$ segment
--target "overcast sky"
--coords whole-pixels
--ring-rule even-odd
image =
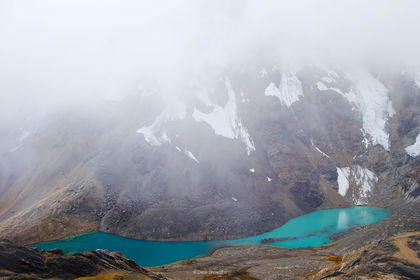
[[[292,0],[288,1],[236,0],[167,0],[134,1],[114,0],[72,0],[66,1],[26,0],[0,0],[0,92],[1,102],[0,107],[29,106],[47,107],[51,104],[71,102],[84,102],[98,97],[115,98],[135,92],[139,84],[148,80],[156,81],[169,92],[178,84],[187,81],[198,72],[203,71],[208,65],[222,67],[233,61],[256,55],[263,49],[268,50],[274,61],[322,61],[340,63],[372,61],[398,67],[407,64],[420,65],[420,0]]]

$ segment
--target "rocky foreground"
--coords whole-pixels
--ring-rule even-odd
[[[113,253],[103,250],[90,251],[68,256],[59,250],[43,251],[25,247],[18,247],[7,241],[0,242],[0,279],[163,279],[202,279],[206,280],[241,279],[249,280],[256,279],[409,279],[420,279],[420,203],[411,203],[396,210],[393,215],[378,223],[355,228],[345,233],[334,236],[335,242],[324,247],[288,249],[270,246],[245,246],[222,248],[208,256],[190,259],[167,265],[146,269],[139,267],[134,261],[126,259],[121,253]]]
[[[85,279],[131,279],[154,280],[163,280],[167,278],[149,271],[140,267],[133,261],[126,258],[120,253],[115,253],[104,250],[88,251],[67,256],[59,249],[45,251],[31,248],[17,246],[6,240],[0,242],[0,279]]]

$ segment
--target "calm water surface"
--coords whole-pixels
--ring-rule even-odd
[[[369,224],[377,222],[385,218],[391,214],[389,210],[372,207],[357,206],[349,208],[321,210],[289,220],[286,224],[269,232],[255,236],[238,239],[221,241],[198,241],[176,242],[154,241],[145,241],[126,238],[116,235],[100,232],[89,233],[59,240],[31,245],[33,247],[46,250],[48,249],[59,248],[66,252],[79,252],[87,250],[106,249],[112,251],[122,252],[125,256],[136,261],[141,266],[155,266],[169,263],[209,253],[218,247],[239,245],[262,244],[262,239],[271,238],[281,238],[280,241],[269,243],[269,245],[291,248],[317,246],[324,245],[332,242],[327,238],[335,233],[346,231],[352,226]]]

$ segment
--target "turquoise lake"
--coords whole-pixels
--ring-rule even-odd
[[[104,249],[121,252],[127,257],[134,260],[141,266],[157,266],[209,253],[214,249],[226,246],[262,244],[262,239],[271,238],[281,238],[281,240],[266,245],[278,246],[290,248],[320,246],[332,242],[328,237],[335,233],[346,231],[352,226],[369,224],[377,222],[392,214],[389,210],[372,207],[357,206],[349,208],[320,210],[290,220],[284,225],[269,232],[254,236],[239,239],[220,241],[193,241],[181,242],[149,241],[136,240],[101,232],[97,232],[80,235],[60,240],[30,245],[34,247],[45,250],[59,248],[66,252],[78,252],[89,250]]]

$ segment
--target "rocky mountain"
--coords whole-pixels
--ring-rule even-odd
[[[31,248],[16,246],[8,240],[0,241],[0,275],[1,279],[27,279],[31,280],[48,279],[54,278],[55,279],[122,279],[163,280],[168,279],[159,274],[156,274],[138,266],[135,262],[126,258],[120,253],[114,253],[104,250],[88,251],[68,256],[59,249],[44,251]]]
[[[373,68],[350,67],[346,68],[320,66],[288,67],[265,62],[248,61],[220,69],[211,69],[204,75],[197,75],[171,91],[151,82],[129,97],[117,101],[103,100],[86,106],[66,107],[37,118],[25,117],[2,122],[0,134],[0,236],[22,244],[64,237],[70,234],[99,230],[139,239],[158,240],[216,240],[255,235],[280,226],[293,217],[319,209],[363,204],[395,206],[418,200],[420,193],[420,77],[416,70],[390,71]]]

